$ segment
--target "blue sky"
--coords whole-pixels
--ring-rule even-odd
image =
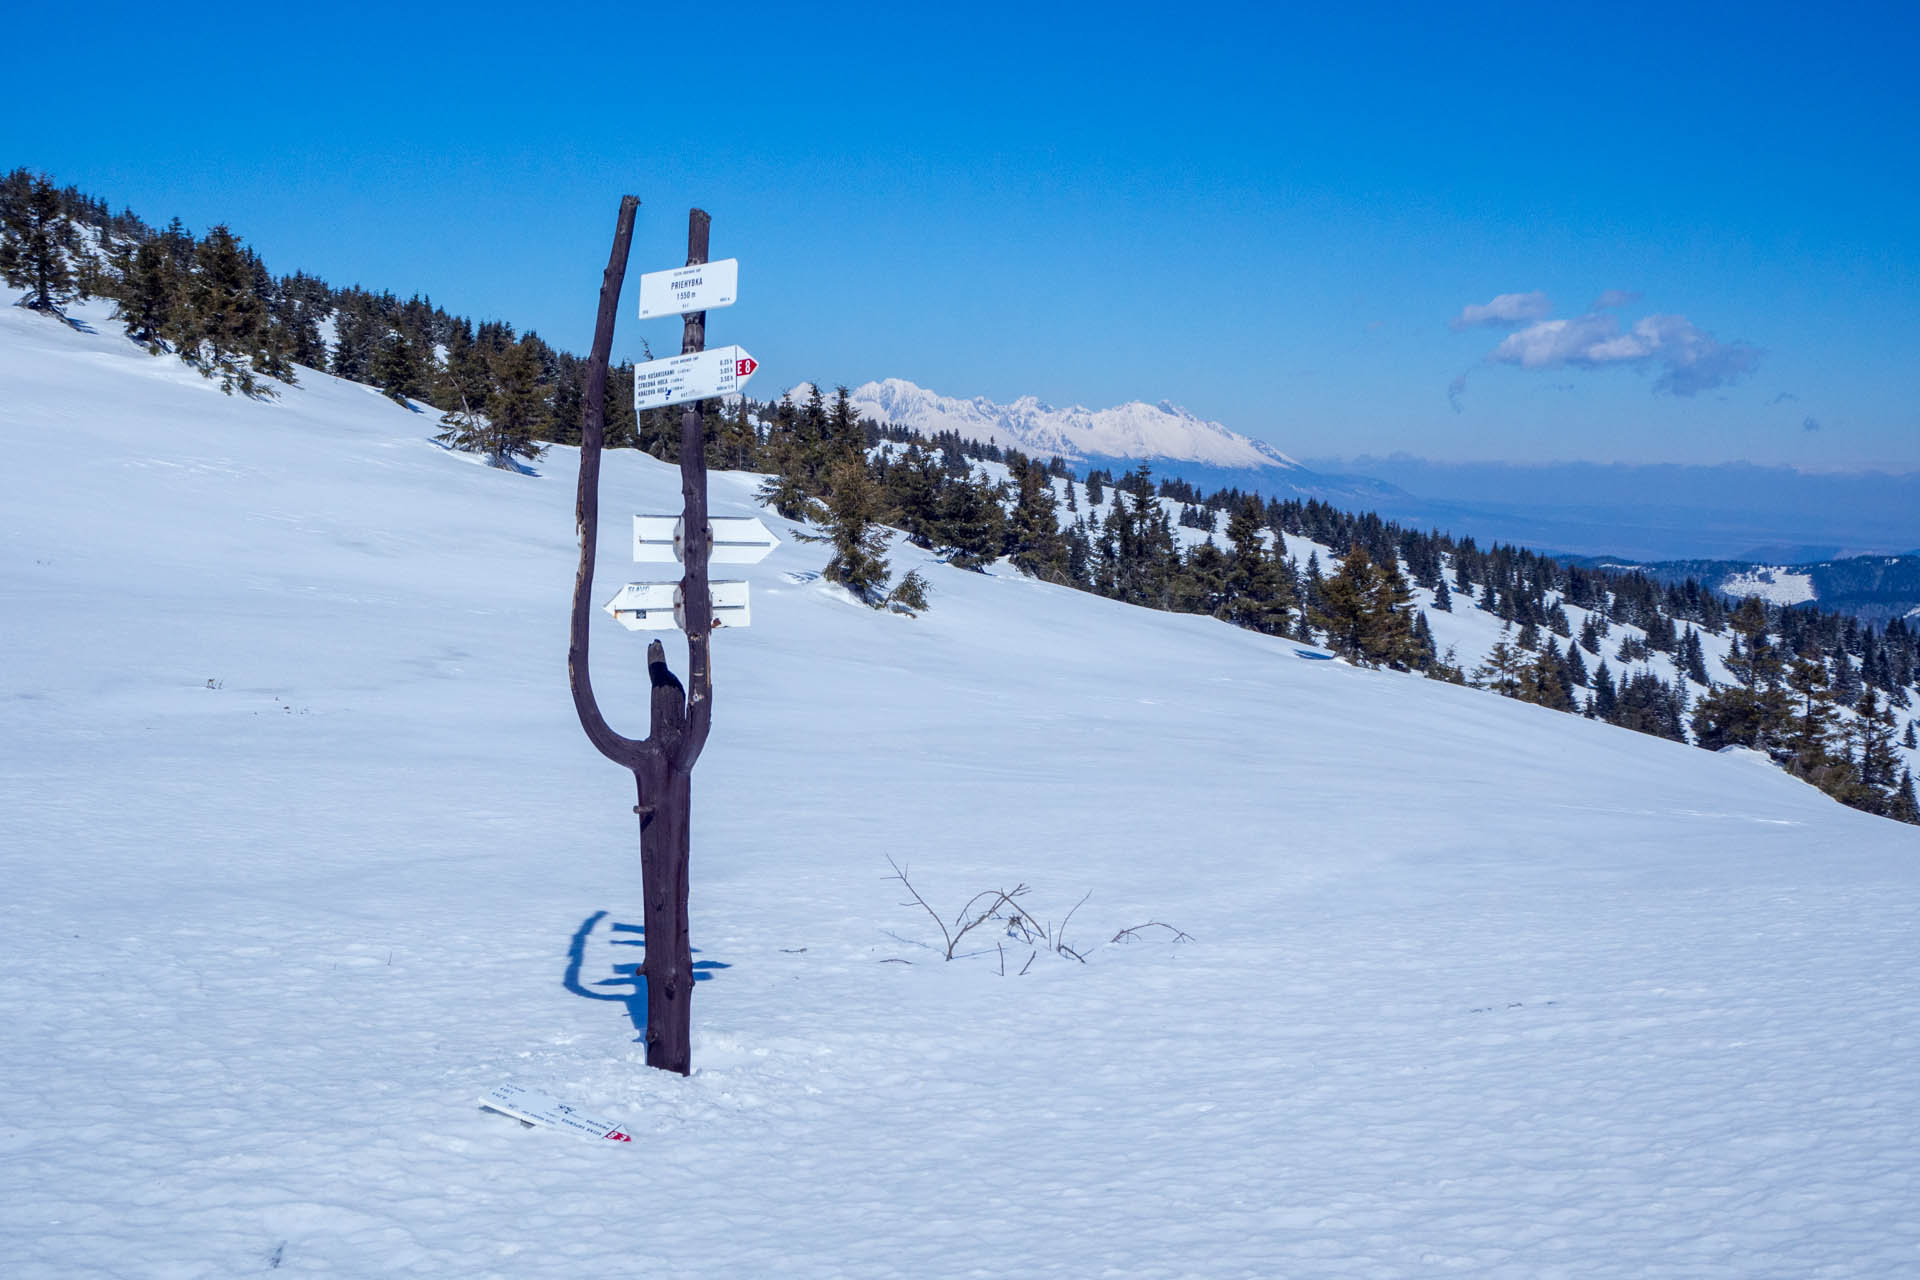
[[[1897,6],[1633,6],[1217,8],[1157,6],[557,6],[544,12],[478,1],[457,8],[34,6],[10,20],[11,44],[43,54],[47,91],[16,89],[0,122],[0,165],[42,169],[158,221],[227,222],[275,268],[430,297],[454,311],[507,320],[584,351],[618,194],[643,197],[633,271],[677,264],[690,203],[714,213],[714,253],[742,259],[741,304],[711,317],[710,342],[741,342],[763,362],[753,391],[899,375],[946,393],[1096,405],[1166,398],[1302,456],[1414,453],[1440,459],[1753,462],[1814,468],[1920,469],[1920,94],[1920,15]],[[618,347],[675,349],[674,324],[634,321],[628,300]]]

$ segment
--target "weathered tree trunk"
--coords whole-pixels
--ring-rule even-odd
[[[649,1066],[685,1074],[690,1073],[691,998],[694,978],[689,933],[690,775],[667,768],[651,775],[640,773],[640,789],[653,798],[652,814],[643,814],[641,828],[647,999],[646,1060]]]
[[[571,618],[570,679],[577,713],[590,740],[604,755],[635,773],[641,842],[647,1002],[646,1060],[649,1066],[689,1074],[692,979],[689,925],[690,776],[710,729],[711,689],[709,654],[712,609],[709,591],[704,415],[698,401],[683,409],[680,465],[685,509],[683,600],[689,648],[690,692],[671,674],[661,642],[651,642],[648,653],[651,694],[649,736],[642,742],[620,736],[608,726],[593,696],[588,668],[590,598],[597,543],[598,480],[604,437],[604,395],[612,335],[638,200],[627,196],[622,202],[613,251],[603,282],[598,320],[587,372],[576,517],[582,549]],[[707,261],[709,217],[697,208],[690,213],[688,265]],[[685,318],[683,354],[704,349],[704,312]]]
[[[703,748],[710,728],[711,708],[710,636],[713,623],[709,585],[709,540],[703,403],[696,400],[683,406],[679,463],[681,473],[684,509],[683,551],[685,570],[682,586],[689,653],[687,733],[673,759],[676,768],[688,773]],[[687,266],[708,262],[710,216],[698,208],[690,210]],[[683,321],[683,355],[704,351],[705,312],[689,313]]]

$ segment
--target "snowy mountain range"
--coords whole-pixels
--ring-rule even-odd
[[[900,378],[863,383],[850,394],[860,413],[881,422],[909,426],[927,435],[950,431],[968,439],[1021,450],[1037,456],[1057,455],[1071,462],[1118,459],[1189,463],[1232,469],[1304,471],[1300,464],[1277,450],[1165,401],[1152,405],[1137,401],[1096,411],[1076,404],[1059,409],[1029,395],[1003,405],[983,397],[965,399],[943,395]]]
[[[1364,477],[1313,471],[1280,451],[1166,401],[1154,405],[1138,401],[1098,410],[1078,405],[1057,408],[1029,395],[1004,405],[984,397],[962,398],[944,395],[898,377],[864,383],[849,392],[856,413],[886,425],[904,426],[929,437],[949,431],[967,439],[1044,457],[1057,456],[1083,470],[1104,468],[1117,475],[1146,462],[1156,477],[1177,477],[1207,491],[1234,487],[1279,498],[1315,498],[1344,506],[1406,504],[1413,500],[1396,486]],[[813,389],[805,382],[785,393],[789,399],[804,399]]]

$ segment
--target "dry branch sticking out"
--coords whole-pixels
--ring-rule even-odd
[[[1111,939],[1111,943],[1132,942],[1141,936],[1141,931],[1154,928],[1168,930],[1172,935],[1171,942],[1194,941],[1190,934],[1164,922],[1156,921],[1149,921],[1142,924],[1122,929]]]
[[[984,890],[969,898],[950,923],[937,912],[911,882],[905,869],[890,854],[887,859],[894,874],[887,878],[899,881],[910,896],[903,906],[918,906],[933,920],[942,933],[944,959],[953,961],[965,936],[990,922],[1003,922],[1007,936],[1034,948],[1020,974],[1026,973],[1040,948],[1086,963],[1085,954],[1065,942],[1065,932],[1076,912],[1091,898],[1091,890],[1080,899],[1068,913],[1057,930],[1028,911],[1021,900],[1031,893],[1031,887],[1022,881],[1010,889]],[[1004,943],[996,943],[1002,976],[1005,971]]]

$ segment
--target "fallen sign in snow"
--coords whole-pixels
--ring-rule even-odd
[[[631,1137],[619,1125],[587,1116],[576,1108],[547,1095],[512,1084],[503,1084],[479,1098],[482,1107],[511,1117],[529,1125],[540,1125],[577,1133],[588,1137],[630,1143]]]

